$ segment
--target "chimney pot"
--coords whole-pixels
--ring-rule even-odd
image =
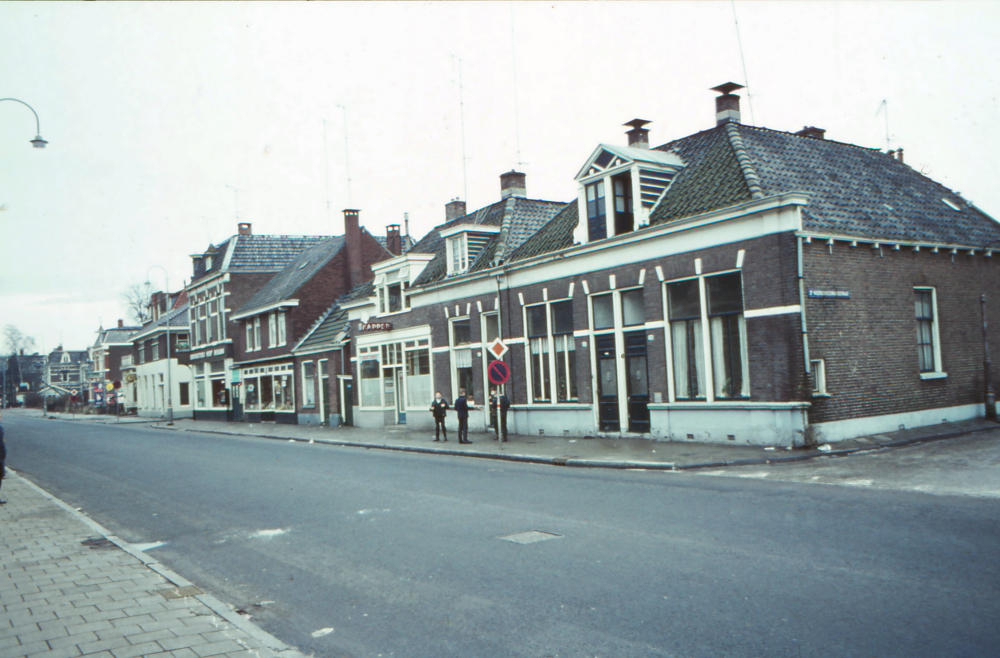
[[[252,235],[251,223],[247,222],[238,223],[238,235],[243,236],[248,236]]]
[[[509,172],[505,173],[500,176],[501,182],[501,198],[515,197],[526,198],[526,174],[512,170]]]
[[[348,275],[350,287],[353,288],[364,281],[362,259],[361,231],[359,223],[359,209],[344,209],[345,235],[345,246],[347,253]]]
[[[124,326],[123,319],[118,319],[118,328],[120,329],[124,328]]]
[[[805,126],[803,129],[793,134],[816,139],[825,139],[825,129],[811,126]]]
[[[896,157],[899,162],[902,163],[904,162],[903,151],[902,147],[896,150]]]
[[[628,141],[628,146],[633,148],[648,149],[649,145],[648,135],[649,130],[643,127],[651,121],[636,118],[622,125],[630,126],[631,130],[627,131]]]
[[[739,96],[731,92],[744,88],[743,86],[732,82],[728,82],[711,89],[717,91],[721,94],[716,99],[716,120],[718,125],[730,122],[740,123],[741,119],[739,100]]]
[[[447,204],[446,205],[446,221],[450,222],[467,214],[466,207],[466,202],[456,198]]]

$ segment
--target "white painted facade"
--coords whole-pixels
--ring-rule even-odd
[[[165,417],[167,406],[167,358],[136,365],[135,370],[137,378],[135,384],[138,401],[138,412],[139,417],[156,418]],[[171,370],[170,375],[172,382],[172,404],[174,418],[187,418],[192,417],[194,389],[192,383],[191,370],[189,366],[179,364],[175,357],[169,360]],[[187,388],[186,404],[182,405],[181,388]]]

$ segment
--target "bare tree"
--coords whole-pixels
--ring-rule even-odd
[[[30,336],[24,334],[14,325],[9,324],[4,327],[3,337],[6,350],[11,354],[17,354],[21,349],[28,350],[34,346],[34,339]]]
[[[121,300],[132,320],[139,325],[143,325],[152,319],[152,311],[150,303],[151,287],[149,283],[142,284],[133,284],[121,293]]]

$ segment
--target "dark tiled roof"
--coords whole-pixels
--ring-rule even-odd
[[[102,329],[99,331],[97,339],[94,346],[98,346],[102,344],[111,343],[127,343],[131,341],[131,336],[142,329],[142,327],[136,326],[127,326],[122,328]]]
[[[148,335],[156,329],[167,326],[168,322],[171,329],[185,329],[189,328],[189,315],[188,313],[189,305],[185,303],[182,307],[177,308],[166,314],[162,315],[154,322],[150,322],[142,326],[143,327],[129,338],[133,340],[138,337]]]
[[[557,202],[510,197],[436,227],[410,249],[412,253],[432,254],[436,257],[429,262],[418,278],[413,282],[413,286],[425,285],[443,279],[447,272],[445,241],[440,236],[440,230],[464,224],[470,224],[500,227],[501,231],[486,243],[470,265],[469,271],[476,271],[489,268],[498,253],[510,254],[543,226],[565,206],[565,202]]]
[[[370,281],[358,285],[338,300],[338,303],[343,305],[361,299],[371,297],[375,295],[375,288],[374,281]]]
[[[977,246],[1000,238],[1000,225],[948,189],[880,150],[738,124],[728,124],[672,142],[658,149],[675,150],[687,163],[651,216],[651,224],[662,223],[714,209],[727,207],[750,199],[757,185],[762,196],[798,191],[810,194],[809,204],[803,208],[803,228],[807,231],[891,242],[922,242]],[[946,199],[960,209],[953,209],[941,199]]]
[[[342,332],[346,332],[348,328],[348,312],[340,308],[339,304],[334,304],[318,319],[295,348],[293,352],[309,351],[336,347],[340,344],[335,342],[336,337]]]
[[[251,235],[238,237],[229,266],[229,270],[243,269],[257,271],[278,271],[285,267],[305,249],[330,241],[333,236],[283,236]]]
[[[570,247],[574,244],[573,239],[573,233],[578,223],[578,205],[576,201],[566,204],[560,212],[520,245],[511,255],[510,261],[521,260],[542,254],[549,253]]]
[[[299,288],[308,281],[324,266],[341,251],[344,245],[344,236],[338,236],[310,247],[300,252],[277,274],[254,295],[236,314],[239,315],[283,301],[292,297]]]

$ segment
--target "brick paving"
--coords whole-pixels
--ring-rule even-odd
[[[302,656],[235,613],[231,608],[120,539],[10,470],[1,490],[8,503],[0,507],[0,655],[4,658],[71,658],[82,655],[103,658],[206,658],[210,656],[252,658],[296,658]]]

